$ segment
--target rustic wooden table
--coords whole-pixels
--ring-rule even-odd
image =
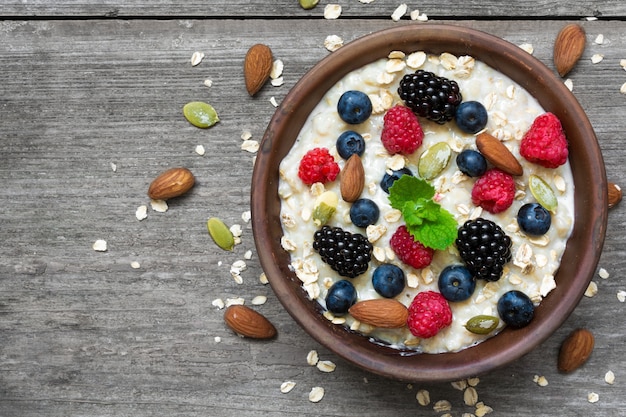
[[[512,3],[500,0],[483,2],[421,1],[408,6],[428,15],[429,22],[390,19],[399,1],[336,0],[344,9],[339,20],[323,19],[324,0],[313,10],[302,10],[296,0],[79,1],[3,0],[0,9],[0,181],[3,185],[0,240],[0,416],[135,416],[455,416],[481,415],[483,411],[464,403],[463,392],[451,383],[413,385],[387,380],[355,368],[317,344],[285,313],[269,286],[262,284],[250,224],[246,219],[254,154],[241,149],[243,132],[250,131],[253,140],[260,140],[275,109],[269,99],[279,102],[306,71],[330,52],[322,46],[327,35],[337,35],[348,41],[377,30],[395,26],[446,22],[483,30],[520,45],[532,44],[535,56],[552,68],[552,45],[558,31],[568,22],[579,22],[587,32],[587,49],[569,78],[598,135],[610,181],[626,185],[624,144],[626,95],[620,93],[626,74],[619,61],[626,58],[626,3],[620,0],[578,2],[533,0]],[[609,277],[593,276],[599,290],[594,297],[584,297],[573,314],[553,336],[523,359],[479,379],[478,398],[500,416],[626,416],[625,307],[616,294],[626,289],[622,277],[626,272],[625,210],[618,206],[610,212],[607,238],[599,267],[607,270]],[[224,325],[222,312],[212,301],[242,297],[249,304],[255,296],[267,296],[266,303],[256,307],[278,327],[279,338],[259,343],[239,338]],[[167,213],[148,210],[148,218],[138,221],[135,209],[149,203],[146,188],[157,173],[172,166],[188,166],[197,176],[197,185],[187,196],[171,201]],[[266,85],[254,99],[249,97],[243,84],[242,63],[247,49],[256,42],[266,43],[284,63],[284,86]],[[592,329],[597,345],[587,365],[565,376],[556,371],[557,348],[568,333],[576,327]],[[204,222],[212,215],[242,227],[241,243],[232,254],[219,250],[208,236]],[[221,122],[209,130],[196,129],[182,118],[181,107],[192,100],[208,101],[218,110]],[[338,365],[333,373],[323,373],[306,363],[310,349]],[[230,266],[240,259],[247,263],[240,285],[230,276]],[[308,401],[309,390],[318,385],[327,393],[319,404]],[[418,390],[429,390],[431,403],[422,407],[415,398]],[[100,238],[109,243],[107,252],[93,251],[92,244]],[[206,55],[200,65],[192,66],[189,59],[196,50]],[[280,384],[288,380],[297,382],[292,392],[282,394]],[[441,399],[451,402],[449,414],[434,405]],[[616,376],[613,385],[604,381],[609,370]],[[591,63],[595,53],[605,56],[600,63]],[[195,151],[199,144],[207,151],[203,156]],[[598,394],[598,402],[588,401],[591,393]]]

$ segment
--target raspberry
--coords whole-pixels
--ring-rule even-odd
[[[452,312],[448,303],[444,297],[439,293],[434,291],[425,291],[419,293],[415,296],[408,309],[408,315],[407,324],[410,331],[414,336],[421,338],[429,338],[434,336],[442,329],[450,325],[452,321]]]
[[[489,170],[475,182],[472,191],[472,201],[475,205],[479,206],[493,214],[499,213],[509,208],[513,202],[515,194],[515,183],[512,176],[496,168],[493,168]]]
[[[386,150],[391,154],[396,154],[411,155],[422,143],[424,134],[417,118],[409,108],[401,105],[397,105],[388,110],[384,117],[384,123],[381,138],[382,143]]]
[[[547,112],[537,117],[522,139],[520,146],[520,154],[527,160],[547,168],[555,168],[563,164],[567,161],[568,153],[568,144],[560,121],[553,113]]]
[[[299,166],[298,175],[305,184],[310,185],[317,182],[325,183],[334,181],[340,170],[339,166],[335,161],[333,157],[326,148],[314,148],[306,153],[301,160]]]
[[[413,267],[413,268],[420,269],[430,265],[434,254],[434,250],[426,247],[420,242],[415,240],[413,236],[409,232],[406,226],[402,225],[396,231],[390,239],[390,246],[394,252],[402,262]]]

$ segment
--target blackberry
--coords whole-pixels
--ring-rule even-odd
[[[466,221],[459,229],[457,238],[455,243],[459,252],[469,271],[477,278],[481,278],[490,281],[498,281],[502,274],[504,265],[511,260],[511,240],[500,227],[493,222],[483,218]]]
[[[411,110],[417,115],[428,119],[440,124],[450,121],[455,115],[457,107],[462,102],[462,96],[457,82],[444,77],[440,77],[431,72],[422,70],[418,70],[412,74],[406,74],[401,80],[398,89],[398,93],[400,97]]]
[[[353,278],[363,273],[368,269],[373,247],[366,237],[360,234],[346,231],[339,227],[333,227],[326,225],[315,232],[314,237],[313,247],[319,254],[324,262],[328,264],[331,268],[341,275],[346,277]]]

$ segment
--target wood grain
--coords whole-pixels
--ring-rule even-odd
[[[0,416],[238,416],[367,416],[442,415],[432,410],[435,400],[450,400],[454,416],[476,411],[463,403],[463,393],[448,384],[411,386],[370,375],[340,360],[313,341],[281,307],[269,287],[261,284],[250,224],[241,218],[248,209],[253,155],[240,149],[242,131],[251,131],[253,140],[260,140],[274,110],[269,97],[281,100],[300,77],[328,52],[322,47],[326,34],[338,34],[348,41],[370,32],[400,24],[387,19],[320,20],[288,19],[152,20],[148,19],[62,20],[12,20],[0,22],[0,179],[3,184],[0,237]],[[610,272],[609,279],[594,278],[600,290],[594,298],[584,298],[569,320],[539,348],[508,367],[480,378],[478,396],[500,416],[574,415],[623,416],[626,331],[623,318],[625,304],[617,301],[616,292],[626,289],[621,278],[626,272],[623,206],[610,211],[608,233],[600,265]],[[624,142],[626,97],[618,92],[626,77],[618,62],[625,57],[626,24],[619,20],[583,22],[590,42],[579,64],[570,74],[575,92],[594,126],[602,148],[610,181],[626,185]],[[267,304],[257,307],[278,329],[276,341],[252,341],[239,338],[224,325],[221,311],[211,305],[213,299],[242,297],[248,302],[256,295],[268,296]],[[552,41],[565,22],[524,20],[446,21],[485,30],[517,44],[532,43],[535,56],[551,67]],[[171,200],[166,214],[148,210],[148,218],[140,222],[135,217],[136,207],[149,203],[146,193],[151,179],[166,168],[186,165],[198,181],[187,196]],[[246,92],[242,72],[243,58],[250,45],[262,41],[285,63],[285,86],[266,86],[252,99]],[[584,367],[565,377],[555,369],[559,344],[576,327],[591,328],[596,338],[596,349]],[[2,15],[102,15],[112,3],[5,2]],[[213,215],[243,228],[242,242],[232,254],[216,248],[206,230],[206,220]],[[196,99],[212,103],[222,120],[208,131],[194,128],[182,117],[182,105]],[[217,14],[219,2],[188,2],[175,11],[163,1],[155,1],[150,13]],[[311,348],[338,364],[336,371],[326,375],[305,362]],[[251,250],[241,286],[229,274],[230,265]],[[580,5],[541,2],[542,7],[567,16]],[[234,1],[238,17],[260,15],[259,7]],[[316,405],[307,400],[312,386],[324,386],[327,395]],[[117,12],[138,15],[146,3],[128,2]],[[433,402],[421,407],[414,398],[418,389],[428,389]],[[90,246],[97,238],[108,241],[108,252],[94,252]],[[294,391],[283,395],[278,388],[286,379],[298,382]],[[597,2],[624,16],[624,2]],[[190,66],[192,52],[203,51],[206,55],[200,66]],[[277,12],[293,2],[279,1],[262,13]],[[532,381],[536,374],[545,376],[550,384],[542,388]],[[604,373],[614,371],[616,384],[605,384]],[[599,393],[600,402],[593,404],[586,400],[589,392]],[[590,63],[593,53],[605,54],[601,64]],[[466,7],[495,7],[496,2],[473,3]],[[596,35],[604,34],[606,44],[593,45]],[[193,151],[199,143],[207,150],[203,157]],[[210,89],[202,85],[205,78],[214,81]],[[506,11],[515,17],[517,5]],[[365,6],[356,5],[368,17]]]

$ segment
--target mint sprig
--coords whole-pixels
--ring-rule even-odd
[[[427,182],[419,178],[408,175],[402,175],[389,189],[389,200],[392,207],[401,211],[408,230],[411,235],[425,246],[437,250],[444,250],[453,243],[457,236],[457,223],[453,215],[433,200],[435,189]]]

